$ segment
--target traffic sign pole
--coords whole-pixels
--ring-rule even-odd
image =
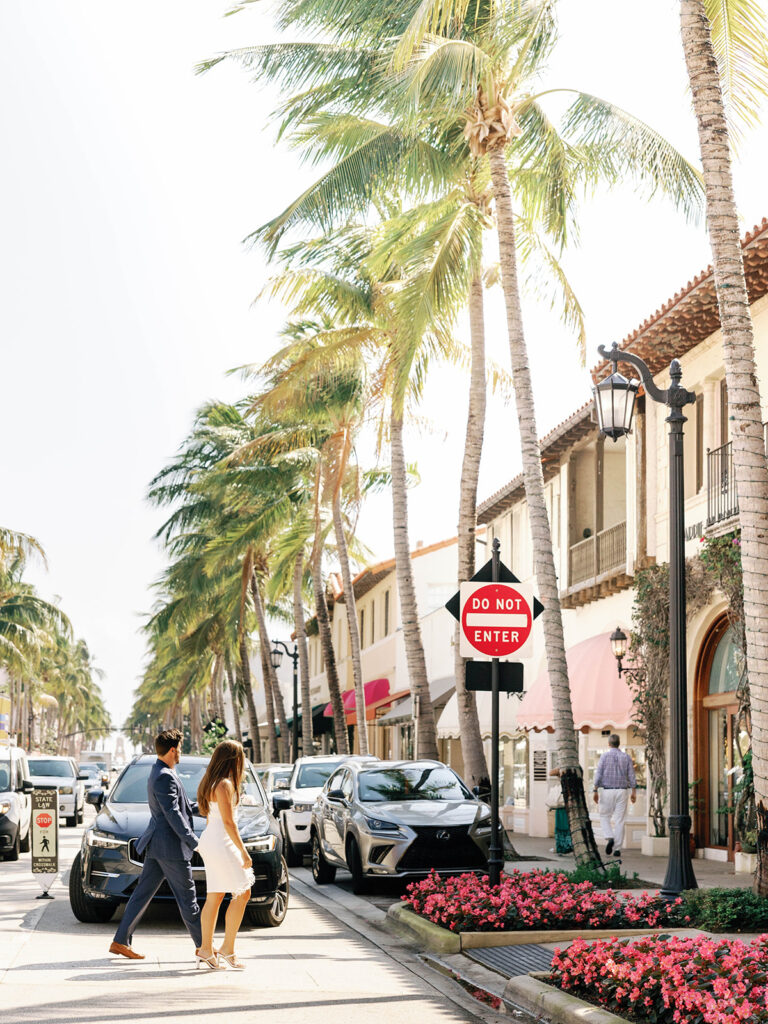
[[[489,853],[489,878],[491,886],[498,886],[503,865],[503,857],[500,839],[499,802],[499,659],[495,656],[491,662],[492,719],[491,728],[492,758],[491,773],[491,841]],[[498,538],[494,538],[492,546],[492,583],[499,582],[500,543]]]

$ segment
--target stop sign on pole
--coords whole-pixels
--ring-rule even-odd
[[[534,654],[530,640],[533,620],[534,599],[531,586],[520,584],[463,582],[460,587],[460,655],[466,658],[497,658],[501,660],[523,661]]]

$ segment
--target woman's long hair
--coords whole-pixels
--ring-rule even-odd
[[[197,790],[197,800],[200,813],[203,817],[208,817],[211,801],[211,797],[219,783],[224,779],[230,779],[233,785],[237,802],[239,802],[240,786],[244,776],[245,766],[245,758],[243,746],[235,740],[222,740],[214,750],[207,768]]]

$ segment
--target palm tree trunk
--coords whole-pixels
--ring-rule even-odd
[[[710,27],[702,0],[681,0],[681,35],[698,131],[705,185],[707,221],[718,304],[732,429],[732,456],[739,507],[748,675],[751,701],[754,784],[758,819],[758,862],[753,889],[761,896],[768,896],[768,625],[768,476],[750,308],[744,272],[737,211],[734,197],[728,132],[717,65],[712,46]]]
[[[601,864],[584,795],[583,772],[579,762],[568,677],[560,602],[549,521],[546,508],[541,455],[536,425],[532,385],[522,318],[519,289],[513,213],[509,180],[503,147],[488,152],[496,209],[503,291],[505,299],[512,372],[519,428],[526,500],[529,514],[537,584],[544,611],[542,615],[548,673],[552,696],[560,778],[577,864]]]
[[[293,577],[293,603],[295,636],[299,657],[302,716],[302,754],[309,757],[313,752],[313,729],[308,650],[304,613],[303,594],[304,552],[300,551],[296,558]]]
[[[418,706],[418,715],[414,715],[417,735],[416,757],[438,759],[438,752],[435,717],[431,699],[413,578],[408,529],[408,515],[406,481],[406,468],[403,444],[403,413],[396,413],[394,403],[390,418],[390,435],[394,542],[397,582],[410,686],[414,707]]]
[[[280,740],[281,758],[283,763],[290,763],[290,749],[287,722],[282,691],[274,668],[271,662],[270,652],[272,647],[267,629],[265,612],[262,598],[256,575],[251,576],[251,589],[256,615],[262,655],[262,664],[265,674],[268,678],[280,730]]]
[[[264,646],[260,644],[260,656],[265,695],[265,703],[267,719],[267,731],[270,761],[274,763],[280,762],[280,758],[275,721],[275,712],[272,685],[267,664],[269,660],[268,652],[265,652]]]
[[[361,640],[357,618],[356,605],[342,515],[339,493],[334,496],[332,511],[338,558],[340,564],[344,590],[344,600],[350,640],[350,651],[352,663],[356,706],[356,721],[358,736],[359,755],[369,754],[365,707],[361,655]]]
[[[211,686],[213,717],[224,724],[224,712],[221,680],[224,668],[223,658],[217,654],[214,658]]]
[[[225,662],[226,672],[232,705],[235,731],[238,742],[242,741],[242,734],[239,703],[239,696],[235,674],[232,665],[228,647],[225,653]]]
[[[249,722],[249,733],[253,748],[254,763],[260,763],[262,759],[262,753],[260,733],[258,723],[258,718],[253,694],[251,673],[246,638],[243,632],[239,638],[239,652],[240,668]]]
[[[313,555],[310,561],[314,593],[316,614],[322,652],[331,705],[333,713],[334,733],[338,754],[350,754],[345,712],[343,706],[334,650],[332,640],[329,614],[326,600],[321,568],[322,545],[316,533]]]
[[[486,384],[483,283],[479,276],[470,285],[469,310],[471,360],[469,401],[460,487],[458,531],[458,583],[470,580],[475,570],[477,490],[483,442],[486,405]],[[474,693],[465,689],[466,661],[459,653],[459,623],[455,628],[455,642],[454,651],[456,690],[464,774],[469,785],[489,789],[490,783]]]

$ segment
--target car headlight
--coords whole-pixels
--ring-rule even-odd
[[[116,849],[128,845],[128,840],[121,840],[108,833],[93,829],[86,832],[86,840],[89,846],[110,849]]]
[[[245,847],[249,853],[256,852],[271,852],[275,850],[277,841],[277,837],[272,833],[257,839],[244,840]]]
[[[5,815],[9,813],[11,809],[11,802],[6,800],[7,801],[0,801],[0,815]]]
[[[313,803],[293,803],[293,810],[300,813],[304,812],[308,812],[312,810]]]
[[[59,793],[62,795],[72,795],[73,791],[73,787],[69,786],[67,787],[59,787]]]
[[[368,829],[372,832],[385,832],[400,833],[401,831],[398,824],[385,820],[372,817],[365,817],[365,822]]]

